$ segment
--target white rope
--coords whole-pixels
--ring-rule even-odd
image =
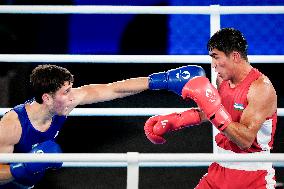
[[[210,6],[103,6],[81,5],[2,5],[0,8],[0,13],[19,14],[199,14],[208,15],[217,10],[210,9]],[[284,6],[220,6],[217,11],[221,14],[284,14]]]
[[[199,63],[210,62],[210,57],[205,55],[79,55],[57,54],[0,54],[0,62],[21,62],[25,63],[38,62],[46,62],[67,63],[65,62],[72,63],[186,63],[190,62]],[[282,58],[284,61],[284,56]]]
[[[182,112],[188,110],[188,108],[76,108],[68,115],[71,116],[149,116],[156,115],[167,114],[175,112]],[[11,110],[11,108],[0,108],[0,116],[2,116],[7,112]],[[284,116],[284,108],[278,108],[277,111],[277,115],[280,116]]]
[[[166,114],[174,112],[181,112],[187,110],[187,108],[84,108],[78,109],[80,108],[75,108],[70,114],[70,116],[81,116],[79,115],[88,116],[96,115],[99,116],[150,116],[160,114]]]
[[[142,162],[137,164],[139,164],[139,167],[207,167],[213,162]],[[103,162],[105,163],[97,162],[64,162],[63,165],[63,167],[126,167],[128,166],[126,162]],[[275,167],[284,167],[284,162],[274,162],[273,165]]]
[[[127,154],[121,153],[85,153],[81,154],[75,153],[53,154],[29,154],[25,153],[23,154],[1,153],[0,161],[5,163],[12,162],[55,162],[61,160],[63,160],[59,162],[63,162],[63,167],[127,167],[128,165],[129,157],[133,152],[128,152]],[[159,153],[153,154],[146,154],[134,152],[137,156],[137,162],[140,167],[203,167],[209,166],[213,161],[211,158],[217,158],[219,162],[218,157],[223,156],[223,154],[218,155],[210,153],[204,153],[200,154],[196,153],[185,153],[181,154],[177,153],[169,154],[163,154]],[[283,158],[284,154],[269,154],[269,158],[273,158],[273,164],[274,166],[279,167],[284,167],[284,163]],[[233,159],[233,161],[237,161],[235,159],[236,155],[230,155]],[[263,161],[272,161],[272,160],[268,159]],[[205,159],[200,159],[200,157],[205,157]],[[169,161],[166,157],[170,157]],[[263,159],[268,157],[264,156]],[[251,158],[249,157],[242,157],[245,158]],[[224,155],[227,157],[227,154]],[[208,156],[210,159],[207,159]],[[52,159],[48,158],[52,157]]]
[[[211,57],[207,55],[80,55],[58,54],[0,54],[0,62],[7,62],[16,63],[14,62],[27,63],[37,62],[44,63],[48,62],[65,63],[191,63],[195,64],[200,63],[211,63]],[[284,63],[284,55],[249,55],[248,58],[251,63]]]
[[[284,154],[279,153],[265,154],[261,153],[255,154],[223,154],[201,153],[137,153],[138,163],[157,163],[186,162],[216,162],[214,161],[223,162],[284,162]],[[30,153],[1,153],[0,162],[6,163],[9,162],[89,162],[106,163],[110,162],[119,163],[123,162],[126,163],[128,159],[127,153],[56,153],[52,154]]]
[[[141,162],[137,164],[139,164],[139,167],[205,167],[210,165],[212,163],[210,162],[160,162]],[[127,163],[125,162],[82,162],[64,162],[63,165],[63,167],[127,167]],[[284,167],[284,163],[276,163],[274,164],[278,167]]]

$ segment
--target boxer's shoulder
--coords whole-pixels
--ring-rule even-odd
[[[21,136],[22,130],[18,117],[17,113],[12,110],[8,112],[2,117],[2,118],[0,122],[0,132],[1,144],[15,144],[19,141]]]

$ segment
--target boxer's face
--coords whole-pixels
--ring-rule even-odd
[[[74,101],[74,96],[72,90],[73,83],[67,82],[65,82],[63,86],[57,91],[56,91],[54,95],[52,95],[53,100],[52,105],[52,111],[57,114],[60,115],[67,115],[67,113],[69,109],[72,104],[73,99]]]
[[[234,71],[234,63],[232,59],[231,54],[228,56],[225,55],[225,53],[216,49],[211,49],[213,50],[209,52],[209,54],[212,58],[212,62],[211,64],[213,69],[214,67],[215,71],[216,72],[217,72],[218,77],[220,77],[224,80],[230,80]]]

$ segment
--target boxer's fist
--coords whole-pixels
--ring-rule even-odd
[[[189,66],[184,66],[179,68],[168,70],[170,71],[164,72],[154,73],[149,76],[149,89],[154,90],[165,89],[173,92],[179,95],[181,95],[181,93],[182,89],[187,82],[191,79],[196,76],[205,76],[205,72],[203,68],[199,66],[193,65],[187,65]]]
[[[163,135],[170,131],[178,130],[188,126],[196,125],[200,123],[201,119],[200,121],[199,111],[195,109],[191,109],[180,113],[174,113],[167,115],[162,115],[154,116],[148,119],[145,124],[144,129],[145,133],[147,137],[152,143],[157,144],[162,144],[166,142],[166,141],[163,137]]]
[[[29,163],[23,162],[25,163],[11,163],[10,166],[10,170],[13,177],[15,178],[16,182],[20,182],[19,183],[24,185],[31,186],[33,185],[41,179],[46,169],[57,169],[61,167],[62,166],[62,162],[54,163],[55,162],[41,163]],[[62,153],[61,149],[59,145],[53,141],[49,141],[51,140],[40,143],[34,147],[33,148],[30,152],[31,153]]]
[[[216,88],[209,82],[208,78],[204,77],[196,77],[187,82],[182,91],[182,97],[185,99],[192,98],[200,108],[205,114],[209,121],[214,125],[221,131],[223,131],[232,121],[230,114],[229,114],[221,103],[221,98]]]
[[[154,117],[150,117],[146,122],[144,126],[144,129],[146,136],[152,143],[157,144],[162,144],[166,142],[166,140],[161,136],[164,135],[170,129],[168,124],[165,124],[164,127],[160,127],[157,129],[154,129],[155,126],[158,122],[160,118],[159,116],[152,116]],[[155,132],[153,131],[155,130]]]

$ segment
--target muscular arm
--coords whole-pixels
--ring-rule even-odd
[[[4,115],[0,122],[0,153],[13,153],[14,147],[15,144],[19,141],[21,134],[21,127],[20,127],[17,115],[15,112],[12,111]],[[6,164],[2,163],[0,163],[0,183],[5,183],[10,181],[13,179],[11,174],[10,171],[10,166]]]
[[[148,89],[148,78],[146,77],[139,77],[137,78],[133,78],[125,80],[115,82],[107,84],[92,84],[73,89],[73,94],[75,98],[74,103],[74,107],[78,105],[88,104],[106,101],[109,101],[117,98],[121,98],[139,93],[147,89]]]
[[[257,133],[261,127],[262,123],[267,119],[265,118],[272,116],[275,112],[277,108],[277,96],[275,91],[271,83],[267,77],[263,76],[251,84],[248,94],[248,105],[243,112],[240,122],[241,123],[233,122],[223,131],[225,135],[242,149],[248,149],[252,144],[256,137]]]

